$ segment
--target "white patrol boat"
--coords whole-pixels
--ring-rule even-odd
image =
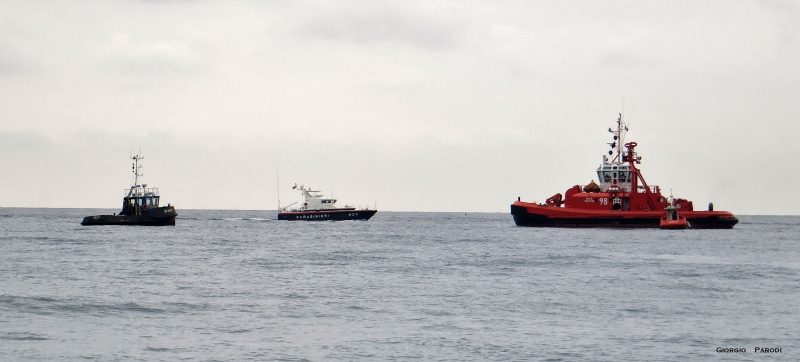
[[[378,211],[367,208],[357,209],[351,206],[336,207],[337,199],[325,198],[321,191],[316,191],[301,185],[299,187],[295,184],[292,189],[301,191],[304,197],[304,201],[301,207],[290,208],[294,203],[281,209],[279,205],[278,220],[306,220],[313,221],[336,220],[368,220]]]
[[[80,224],[85,226],[96,225],[129,225],[158,226],[175,225],[175,220],[178,214],[173,206],[169,204],[166,206],[159,206],[160,198],[158,194],[158,188],[147,188],[147,184],[138,184],[138,177],[143,175],[139,173],[141,166],[137,163],[144,158],[138,155],[130,157],[134,161],[132,166],[134,175],[134,184],[130,188],[125,190],[122,209],[119,214],[86,216]]]

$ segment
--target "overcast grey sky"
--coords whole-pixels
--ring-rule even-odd
[[[143,148],[145,183],[160,188],[162,200],[183,208],[276,209],[276,166],[280,167],[281,199],[284,205],[301,198],[289,189],[296,181],[321,190],[351,204],[374,204],[382,211],[506,211],[517,197],[536,202],[593,179],[618,111],[631,118],[629,141],[638,141],[645,180],[703,207],[709,202],[738,214],[800,214],[800,2],[776,0],[676,1],[250,1],[0,1],[0,97],[0,207],[118,207],[124,189],[131,184],[129,150]]]

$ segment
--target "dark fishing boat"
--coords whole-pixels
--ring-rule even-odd
[[[360,209],[351,206],[337,207],[336,205],[337,199],[324,198],[321,191],[316,191],[296,185],[292,188],[301,191],[304,196],[304,202],[301,207],[289,209],[293,204],[281,209],[279,205],[278,220],[293,220],[322,221],[331,220],[335,221],[348,220],[369,220],[377,211],[366,208]]]
[[[524,202],[519,199],[511,205],[511,213],[517,226],[552,227],[611,227],[640,228],[679,227],[729,229],[738,223],[738,219],[729,211],[713,211],[713,204],[709,204],[708,211],[695,211],[691,201],[684,199],[666,200],[658,186],[649,187],[637,166],[642,158],[635,153],[636,142],[623,143],[627,128],[619,116],[616,130],[608,129],[614,136],[608,156],[603,155],[603,162],[597,169],[598,183],[591,182],[584,186],[576,185],[568,189],[564,195],[558,193],[547,199],[545,203]],[[680,217],[676,214],[680,209]],[[661,222],[666,214],[666,220]]]
[[[86,216],[80,224],[85,226],[96,225],[129,225],[152,226],[160,226],[175,225],[175,220],[178,215],[173,205],[160,206],[160,197],[158,194],[158,188],[147,188],[147,184],[138,184],[138,177],[143,176],[138,172],[141,167],[138,162],[144,158],[137,155],[132,157],[133,161],[134,184],[127,190],[123,200],[122,210],[118,214]]]

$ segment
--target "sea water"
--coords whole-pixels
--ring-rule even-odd
[[[561,229],[516,227],[508,213],[428,213],[378,212],[371,220],[335,222],[277,221],[275,211],[180,210],[175,227],[80,226],[81,217],[117,210],[1,208],[0,213],[0,361],[177,360],[209,361],[426,360],[571,361],[800,360],[800,216],[742,216],[733,230]],[[717,352],[722,348],[744,348],[744,353]],[[756,353],[755,348],[780,348],[780,352]]]

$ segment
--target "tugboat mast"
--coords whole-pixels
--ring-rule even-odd
[[[614,135],[614,141],[608,144],[611,146],[612,150],[616,150],[616,154],[611,161],[614,162],[624,162],[621,157],[622,153],[622,148],[624,140],[625,133],[628,129],[624,122],[622,120],[622,116],[620,112],[617,121],[617,129],[613,130],[610,128],[607,130]],[[609,155],[613,155],[613,152],[609,150]]]
[[[138,177],[140,177],[144,175],[139,173],[139,169],[144,166],[142,166],[138,165],[138,161],[143,159],[144,157],[142,156],[136,155],[131,157],[132,160],[134,160],[132,167],[132,171],[134,174],[134,187],[135,187],[139,186],[138,181]]]

